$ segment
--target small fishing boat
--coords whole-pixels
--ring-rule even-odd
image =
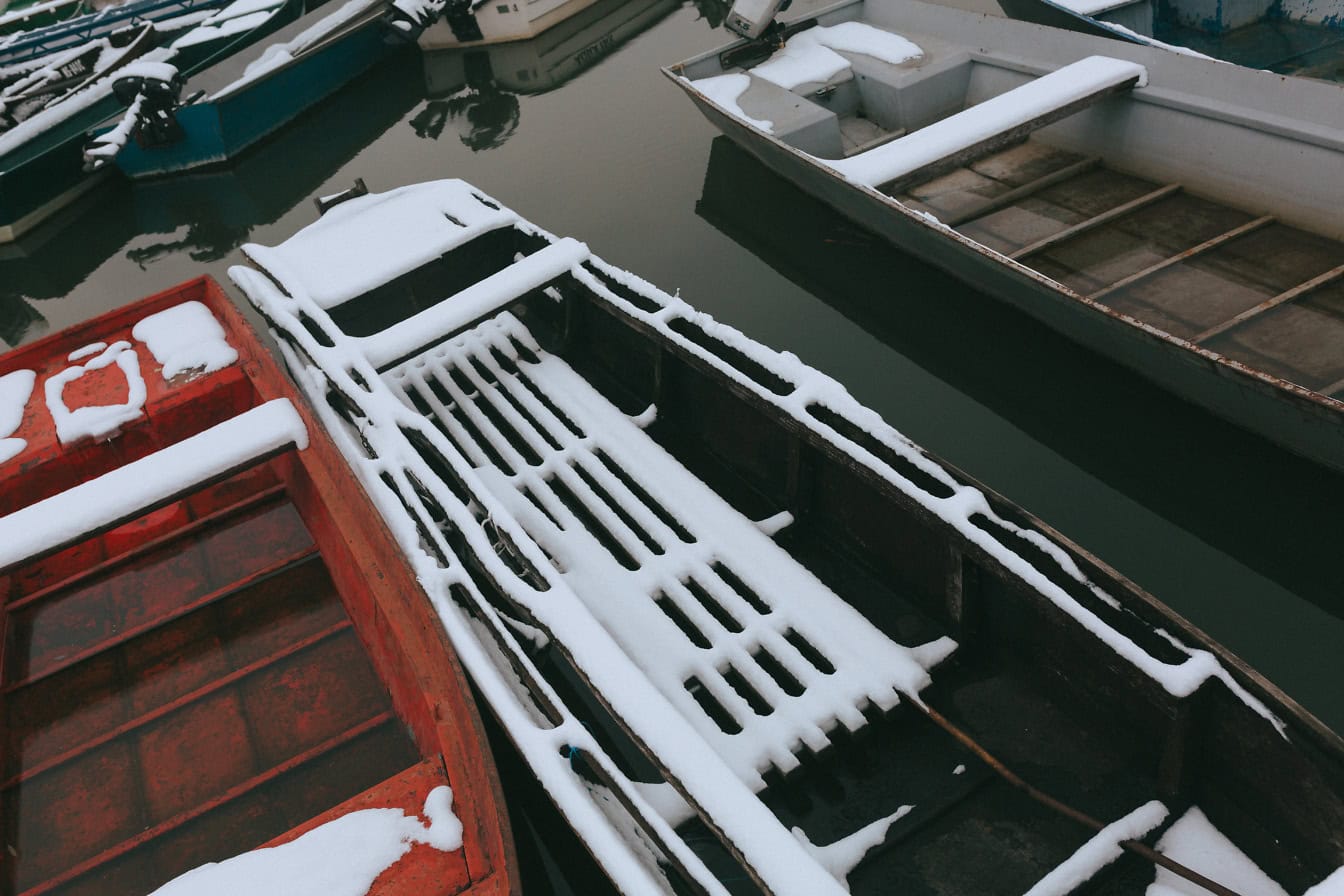
[[[1334,892],[1344,879],[1344,742],[1276,688],[1163,605],[1039,521],[917,448],[821,373],[755,342],[630,274],[599,261],[583,244],[543,232],[462,181],[440,181],[374,195],[329,197],[324,217],[276,247],[245,246],[251,264],[229,274],[271,325],[288,363],[418,572],[477,687],[561,810],[622,892],[817,896],[906,892],[1009,893],[1145,893],[1154,882],[1222,893]]]
[[[468,49],[426,49],[429,36],[440,25],[432,26],[422,38],[425,90],[430,102],[411,124],[421,136],[437,139],[447,125],[453,123],[463,144],[475,150],[502,145],[517,129],[520,115],[519,96],[543,94],[564,85],[596,65],[679,7],[677,0],[602,0],[533,39],[507,42]]]
[[[4,893],[20,896],[54,893],[144,894],[314,892],[313,879],[340,884],[323,892],[407,894],[502,894],[516,890],[507,820],[471,693],[413,574],[321,426],[217,284],[203,277],[0,357],[0,572],[0,714],[5,719],[0,771],[5,848]]]
[[[235,0],[220,10],[202,10],[193,23],[201,27],[182,33],[164,47],[159,22],[139,25],[133,47],[106,64],[100,60],[76,87],[65,91],[56,102],[45,102],[13,126],[0,130],[0,242],[13,241],[77,200],[99,183],[86,169],[85,145],[89,134],[131,104],[152,110],[149,100],[174,103],[183,80],[200,70],[207,70],[297,17],[305,0]],[[23,76],[39,88],[61,78],[60,55],[35,67],[24,66]]]
[[[46,26],[13,34],[0,40],[0,65],[11,65],[38,60],[55,53],[69,50],[114,34],[127,28],[152,24],[161,36],[170,37],[198,23],[212,11],[223,5],[226,0],[133,0],[128,3],[110,6]]]
[[[423,49],[437,50],[532,39],[594,5],[598,0],[510,0],[500,3],[489,0],[451,0],[445,6],[442,18],[424,31],[419,40]]]
[[[68,51],[54,53],[41,59],[38,63],[0,68],[0,134],[4,134],[41,112],[90,87],[100,80],[114,77],[118,71],[158,46],[158,37],[152,25],[145,25],[82,44]]]
[[[1198,0],[999,0],[1005,11],[1014,17],[1041,24],[1186,52],[1193,52],[1256,69],[1335,82],[1344,81],[1344,3],[1286,0],[1270,3],[1205,3]]]
[[[1177,395],[1328,467],[1344,470],[1344,180],[1344,105],[1335,86],[918,2],[855,0],[784,28],[784,43],[748,42],[664,69],[716,126],[769,167],[882,237],[1024,311],[1085,346],[1136,370]]]
[[[186,86],[159,93],[167,99],[143,110],[131,110],[121,124],[96,136],[86,154],[94,165],[113,160],[124,174],[137,179],[164,175],[227,162],[265,138],[414,38],[438,14],[444,0],[350,0],[334,10],[320,9],[306,15],[273,35],[270,43],[250,53],[238,54],[186,80]]]
[[[89,9],[84,0],[44,0],[37,2],[27,0],[19,3],[0,3],[0,35],[8,35],[13,33],[46,26],[86,13]]]

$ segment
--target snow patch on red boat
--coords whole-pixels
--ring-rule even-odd
[[[363,896],[378,877],[417,844],[425,844],[443,852],[462,848],[463,825],[452,810],[452,790],[444,784],[433,789],[426,798],[423,814],[430,821],[428,825],[396,808],[379,808],[354,811],[315,828],[289,843],[251,851],[218,863],[209,863],[179,876],[154,892],[153,896],[234,896],[241,893],[263,896]]]
[[[190,301],[147,316],[133,327],[132,333],[135,338],[145,343],[161,367],[164,380],[170,380],[184,373],[191,372],[202,375],[224,368],[237,361],[237,351],[228,344],[224,330],[207,307],[200,302]]]
[[[114,436],[123,425],[139,418],[142,414],[147,395],[145,384],[140,372],[139,358],[129,342],[123,340],[112,344],[84,365],[74,365],[49,378],[44,385],[46,402],[61,443],[69,444],[86,438],[105,439]],[[127,398],[124,403],[111,405],[89,405],[70,410],[63,399],[64,387],[85,374],[108,366],[115,362],[121,369],[127,381]]]
[[[19,454],[26,448],[27,442],[21,438],[10,438],[22,423],[23,413],[35,384],[36,374],[30,370],[18,370],[0,377],[0,463],[6,462]]]

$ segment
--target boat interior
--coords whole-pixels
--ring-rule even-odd
[[[464,723],[432,716],[449,712],[450,695],[425,696],[406,682],[442,682],[443,656],[412,669],[386,594],[374,626],[375,577],[358,564],[377,565],[366,538],[329,492],[328,469],[290,447],[199,482],[96,531],[0,570],[0,713],[5,721],[0,749],[0,825],[7,851],[0,867],[0,892],[8,896],[91,894],[142,896],[197,866],[296,838],[322,822],[367,806],[405,806],[415,815],[429,790],[453,777],[474,868],[467,868],[467,854],[414,846],[414,861],[443,884],[433,892],[457,892],[486,871],[469,802],[477,785],[460,771],[471,754],[446,747],[440,727]],[[6,508],[76,493],[89,477],[136,461],[153,463],[169,446],[259,406],[282,375],[268,358],[253,380],[239,363],[191,382],[166,382],[145,363],[148,423],[130,425],[113,441],[60,449],[43,415],[30,415],[20,431],[34,446],[26,463],[7,465],[0,489]],[[97,337],[112,342],[148,312],[212,291],[215,314],[230,302],[212,281],[201,280],[188,291],[28,346],[13,360],[46,373],[63,368],[67,353]],[[71,410],[102,404],[129,388],[117,364],[86,372],[64,392]],[[225,318],[233,345],[240,346],[242,320],[230,307]],[[252,336],[244,358],[265,352]]]
[[[637,726],[611,710],[579,647],[557,637],[538,605],[568,616],[561,579],[657,688],[739,772],[777,819],[815,845],[833,844],[884,818],[890,828],[847,879],[854,894],[1023,893],[1084,847],[1092,830],[1029,799],[950,732],[961,730],[1038,788],[1108,824],[1153,798],[1163,800],[1173,821],[1194,806],[1292,893],[1300,893],[1344,862],[1344,842],[1323,843],[1319,831],[1344,829],[1337,758],[1317,766],[1294,758],[1297,745],[1316,736],[1291,723],[1284,736],[1216,679],[1183,700],[1174,698],[1006,567],[981,536],[1020,558],[1159,664],[1180,664],[1188,655],[1162,632],[1182,625],[1081,551],[1043,547],[1042,526],[992,495],[968,519],[970,538],[928,509],[964,493],[968,480],[933,464],[887,430],[799,380],[772,353],[748,350],[691,311],[592,260],[536,285],[472,329],[432,330],[418,324],[438,301],[552,249],[536,234],[506,226],[465,241],[432,262],[327,312],[310,303],[279,333],[299,353],[346,352],[407,320],[416,323],[423,346],[378,366],[383,388],[428,423],[425,431],[402,429],[410,451],[439,478],[396,495],[422,531],[422,543],[465,544],[459,525],[485,528],[513,578],[464,550],[460,558],[501,616],[518,628],[527,658],[630,780],[656,784],[670,780]],[[959,646],[932,669],[933,684],[921,693],[934,715],[869,683],[854,666],[855,643],[875,645],[860,666],[880,667],[891,648],[945,653],[950,637]],[[676,832],[731,894],[762,892],[720,823],[682,817]],[[1126,853],[1076,893],[1143,893],[1155,878],[1150,862]],[[568,762],[606,805],[619,803],[608,766],[575,750]],[[675,893],[705,893],[694,869],[652,844]],[[367,413],[366,382],[351,395],[334,386],[327,401],[347,422]],[[501,642],[499,660],[554,725],[547,699]],[[485,517],[472,480],[508,509],[521,529]],[[858,610],[859,617],[847,630],[820,623]],[[1144,842],[1156,843],[1167,824],[1149,830]]]
[[[725,71],[745,71],[752,80],[737,100],[744,117],[771,122],[771,136],[941,222],[967,238],[1029,267],[1079,295],[1175,336],[1322,395],[1344,398],[1344,236],[1325,207],[1304,213],[1287,183],[1259,194],[1234,185],[1277,177],[1248,170],[1248,159],[1278,157],[1282,147],[1255,142],[1275,140],[1228,121],[1225,134],[1202,129],[1219,114],[1215,109],[1199,120],[1127,91],[1130,85],[1098,81],[1096,89],[1079,98],[1044,103],[979,141],[955,136],[974,124],[988,102],[1031,90],[1041,78],[1022,71],[1020,63],[965,49],[926,34],[901,31],[925,50],[923,58],[897,65],[847,52],[850,69],[824,82],[809,81],[790,91],[712,56],[686,64],[679,72],[695,82]],[[1224,141],[1238,148],[1221,157],[1198,158],[1171,150],[1154,128],[1182,129],[1191,142]],[[947,152],[913,167],[899,163],[908,143],[935,135],[952,135]],[[1218,198],[1236,191],[1252,197],[1244,207]],[[1051,72],[1087,77],[1083,62]],[[1317,148],[1304,133],[1300,152],[1315,153]],[[1097,43],[1124,51],[1126,45],[1093,40]],[[1168,164],[1179,155],[1195,161]]]

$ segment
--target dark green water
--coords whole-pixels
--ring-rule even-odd
[[[791,351],[835,377],[910,437],[1035,513],[1205,628],[1337,730],[1344,730],[1344,576],[1339,559],[1344,482],[1167,396],[1135,376],[1096,359],[975,291],[872,240],[726,144],[657,68],[727,41],[695,5],[631,0],[607,11],[632,23],[633,37],[607,35],[599,16],[571,68],[590,67],[546,93],[516,93],[567,75],[530,45],[473,57],[407,54],[382,66],[227,171],[140,185],[109,184],[62,221],[0,251],[0,338],[13,345],[206,271],[221,278],[243,241],[277,242],[315,218],[312,199],[363,178],[374,191],[438,176],[466,178],[550,231],[583,239],[600,254],[775,347]]]

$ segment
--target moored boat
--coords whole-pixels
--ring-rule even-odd
[[[1002,0],[1003,9],[1014,18],[1184,52],[1193,52],[1256,69],[1335,82],[1344,81],[1344,5],[1337,2],[1304,2],[1300,0],[1278,0],[1272,3],[1205,3],[1200,0]]]
[[[1087,347],[1124,364],[1185,399],[1331,468],[1344,470],[1344,224],[1337,211],[1344,202],[1344,109],[1336,86],[1242,69],[1216,62],[928,4],[869,1],[840,4],[790,27],[784,49],[754,43],[707,54],[664,70],[719,128],[771,168],[884,238],[1007,301]]]
[[[0,242],[11,242],[58,213],[97,185],[99,178],[86,171],[85,144],[90,133],[127,106],[145,102],[140,93],[148,91],[153,97],[172,96],[182,80],[235,54],[297,16],[305,0],[235,0],[221,9],[203,9],[195,23],[201,27],[181,33],[167,46],[157,45],[162,36],[158,23],[145,23],[137,32],[134,57],[125,52],[113,63],[91,70],[76,87],[0,133]],[[27,75],[40,83],[54,73],[50,65],[42,64]]]
[[[443,0],[349,0],[341,6],[313,11],[273,35],[270,43],[249,53],[239,54],[188,79],[176,98],[97,137],[93,146],[100,162],[114,157],[117,167],[131,178],[147,178],[224,163],[236,157],[354,79],[413,37],[438,14]],[[153,134],[142,131],[151,122],[155,129]]]
[[[217,285],[204,277],[12,352],[0,361],[0,494],[8,515],[1,517],[0,711],[5,719],[0,787],[5,835],[4,890],[14,894],[97,892],[103,894],[306,891],[322,876],[353,893],[506,893],[516,889],[507,820],[470,692],[427,602],[386,528],[377,522],[346,466],[287,379]]]
[[[582,244],[538,230],[468,184],[447,180],[339,202],[317,222],[276,247],[245,246],[253,266],[229,273],[274,328],[289,364],[420,574],[474,680],[545,787],[622,892],[822,894],[916,892],[1141,893],[1179,877],[1215,892],[1328,892],[1344,879],[1344,742],[1270,684],[1153,598],[1039,521],[920,450],[798,358],[773,352],[632,275],[599,261]]]
[[[437,139],[447,124],[455,124],[462,142],[474,150],[501,145],[518,129],[520,112],[518,95],[539,95],[558,88],[595,66],[678,8],[675,0],[602,0],[534,39],[505,42],[472,49],[427,49],[433,25],[422,39],[425,90],[430,102],[412,123],[419,135]]]

